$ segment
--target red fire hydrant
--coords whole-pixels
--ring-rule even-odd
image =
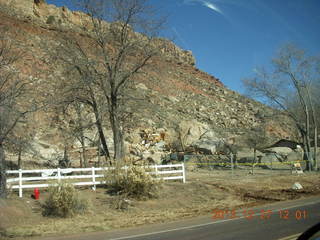
[[[35,188],[34,191],[34,197],[37,201],[39,199],[40,193],[38,188]]]

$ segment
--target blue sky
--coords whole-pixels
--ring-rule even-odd
[[[173,38],[175,43],[184,49],[192,51],[196,59],[198,68],[220,79],[225,85],[233,90],[243,93],[244,89],[240,79],[252,76],[254,68],[258,66],[266,66],[281,45],[290,42],[305,50],[311,55],[320,55],[320,13],[320,0],[314,0],[151,0],[164,14],[169,15],[168,22],[164,35]],[[72,9],[69,0],[47,0],[47,2],[60,6],[65,5]]]

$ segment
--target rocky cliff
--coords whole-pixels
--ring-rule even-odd
[[[172,144],[176,141],[183,141],[185,146],[212,144],[222,139],[226,140],[240,136],[248,129],[263,124],[269,135],[279,139],[293,137],[293,129],[283,117],[269,117],[275,114],[274,110],[260,103],[254,101],[226,88],[220,80],[203,72],[195,67],[195,59],[190,51],[185,51],[166,39],[159,39],[158,43],[161,48],[161,55],[152,60],[152,67],[146,67],[143,74],[136,79],[133,95],[142,96],[143,100],[132,103],[129,107],[132,113],[132,117],[126,133],[127,150],[133,155],[144,158],[151,158],[159,160],[165,152],[165,145]],[[51,91],[46,84],[49,81],[53,82],[64,77],[60,66],[54,65],[51,61],[51,56],[62,39],[62,32],[72,33],[86,38],[83,26],[90,30],[90,19],[86,14],[69,10],[65,7],[58,8],[47,4],[42,0],[0,0],[0,27],[8,27],[12,41],[17,41],[26,51],[23,61],[19,61],[16,67],[20,72],[22,77],[26,77],[34,80],[34,87],[43,93]],[[34,120],[37,126],[34,145],[39,153],[39,158],[50,159],[57,154],[61,154],[63,147],[62,141],[63,135],[52,122],[52,116],[46,110],[36,114]],[[110,146],[112,144],[111,132],[106,122],[105,127]],[[87,132],[89,138],[94,139],[97,135],[93,129]],[[71,144],[70,148],[76,149],[79,145],[76,141]]]
[[[36,26],[54,31],[70,31],[80,33],[84,33],[84,29],[86,30],[85,34],[92,29],[92,25],[90,17],[85,13],[77,11],[71,11],[65,7],[61,7],[59,8],[53,5],[46,4],[44,0],[0,0],[2,11],[18,20],[26,22]],[[177,61],[177,62],[190,65],[195,65],[195,60],[191,51],[182,50],[171,42],[165,39],[159,39],[158,44],[164,57],[169,60]],[[109,25],[109,22],[104,24]],[[136,35],[142,35],[137,33],[136,33]]]

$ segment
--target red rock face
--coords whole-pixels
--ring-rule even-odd
[[[129,106],[134,110],[132,129],[142,126],[158,125],[164,127],[178,123],[185,119],[188,120],[192,119],[219,129],[245,129],[261,124],[262,120],[255,116],[258,111],[271,111],[266,106],[248,99],[226,88],[220,80],[200,70],[195,67],[195,60],[190,51],[183,50],[168,40],[157,39],[154,44],[160,47],[162,53],[158,56],[153,58],[143,70],[143,74],[135,76],[135,84],[144,83],[144,89],[137,89],[134,95],[144,99]],[[46,4],[42,1],[26,0],[0,0],[0,27],[8,27],[10,39],[22,47],[26,51],[22,59],[18,61],[15,67],[22,78],[30,78],[34,80],[32,87],[39,93],[36,97],[45,99],[52,91],[50,84],[63,80],[68,81],[63,74],[63,66],[57,64],[52,60],[55,53],[54,49],[58,46],[62,39],[62,32],[68,32],[75,38],[80,39],[86,47],[89,53],[94,54],[91,43],[92,39],[86,35],[80,27],[83,23],[90,29],[88,17],[85,13],[71,11],[64,7],[60,8]],[[62,148],[63,135],[56,127],[55,119],[49,111],[43,111],[35,114],[34,118],[37,126],[38,136],[40,140]],[[273,121],[267,131],[282,138],[290,137],[290,132],[286,124],[281,124]],[[49,16],[54,16],[52,23],[47,24]],[[144,36],[137,34],[138,38]]]
[[[7,14],[8,14],[22,20],[31,22],[33,24],[46,28],[58,28],[83,33],[83,28],[91,30],[92,26],[90,17],[86,13],[75,11],[71,11],[65,7],[58,8],[53,5],[46,4],[44,0],[13,0],[9,1],[5,0],[0,0],[0,6],[8,8]],[[158,45],[164,57],[171,61],[176,61],[177,63],[195,66],[195,60],[191,51],[186,51],[180,48],[168,40],[162,39],[155,40],[155,45]],[[143,38],[141,34],[136,33],[136,36]],[[109,22],[104,24],[109,25]]]

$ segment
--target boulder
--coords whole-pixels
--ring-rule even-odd
[[[136,129],[134,130],[126,133],[125,140],[130,143],[135,144],[141,143],[142,139],[141,138],[140,129]]]
[[[154,146],[155,149],[159,151],[164,151],[165,149],[166,142],[164,141],[159,141],[161,142],[157,142]]]
[[[172,96],[168,96],[167,98],[170,102],[175,103],[179,102],[179,99],[175,98],[177,97]]]
[[[59,156],[63,155],[63,151],[58,148],[57,146],[49,144],[49,143],[36,139],[36,140],[32,142],[32,148],[34,151],[34,155],[38,156],[40,159],[47,160],[56,160],[57,157],[55,156]]]
[[[261,163],[264,163],[268,165],[272,163],[279,163],[280,161],[279,156],[278,156],[275,154],[268,154],[264,156],[260,159]]]
[[[194,142],[200,139],[203,134],[207,132],[208,126],[197,121],[193,120],[185,120],[180,122],[179,127],[180,134],[184,141],[184,144],[187,146],[191,145]]]
[[[303,189],[302,185],[298,182],[297,182],[293,184],[292,189],[295,190],[299,190]]]
[[[217,146],[219,143],[220,142],[210,140],[208,139],[200,139],[192,144],[193,147],[198,151],[204,154],[209,155],[214,154],[216,152]]]
[[[237,157],[238,159],[247,158],[253,158],[254,156],[254,154],[253,149],[249,148],[242,148],[237,151]],[[265,156],[265,154],[257,150],[256,151],[256,156],[257,158]]]
[[[131,148],[131,144],[128,142],[124,141],[124,148],[125,154],[130,154]]]
[[[280,154],[278,155],[286,156],[290,153],[294,151],[291,148],[287,147],[272,147],[274,148],[270,148],[263,150],[266,152]]]
[[[221,138],[219,138],[215,132],[211,130],[209,130],[205,132],[200,136],[200,139],[205,139],[213,141],[219,142]]]
[[[290,153],[287,155],[286,161],[290,162],[303,160],[303,154],[302,152],[298,152],[294,151]]]
[[[263,167],[270,169],[279,169],[288,168],[288,165],[284,163],[282,163],[283,159],[281,156],[274,153],[273,154],[271,153],[272,154],[267,154],[260,159],[260,161]]]
[[[148,90],[148,89],[145,84],[141,83],[140,83],[136,85],[136,88],[139,89],[144,90]]]

